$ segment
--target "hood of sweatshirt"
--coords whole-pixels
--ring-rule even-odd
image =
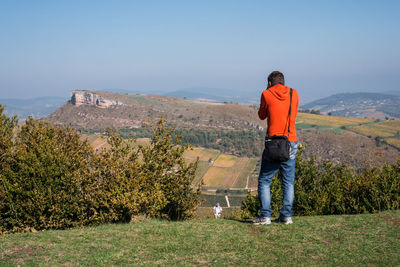
[[[269,88],[268,91],[279,100],[282,101],[287,99],[290,98],[290,88],[287,86],[279,84],[278,84],[274,86]]]

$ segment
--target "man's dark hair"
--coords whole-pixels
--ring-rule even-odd
[[[269,74],[268,78],[268,82],[272,83],[271,84],[271,86],[276,86],[274,85],[280,84],[284,85],[285,84],[284,80],[284,76],[281,72],[277,71],[273,71],[273,72]]]

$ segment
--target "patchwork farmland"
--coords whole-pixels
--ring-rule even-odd
[[[196,176],[194,181],[194,185],[198,185],[202,180],[204,188],[229,188],[250,189],[254,189],[254,175],[250,174],[255,170],[258,158],[238,157],[221,153],[217,150],[198,147],[194,147],[185,151],[184,156],[187,162],[195,162],[198,158],[198,167],[196,172]],[[87,138],[88,142],[97,150],[108,147],[108,145],[105,138],[99,135],[89,135]],[[146,145],[150,143],[150,138],[139,138],[131,144],[135,146],[142,145]]]

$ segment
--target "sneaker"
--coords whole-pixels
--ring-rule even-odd
[[[260,217],[256,218],[254,221],[253,219],[253,224],[256,225],[267,225],[271,224],[271,219],[268,217]]]
[[[292,224],[293,224],[292,218],[290,217],[283,218],[279,217],[277,221],[277,222],[282,223],[287,225]]]

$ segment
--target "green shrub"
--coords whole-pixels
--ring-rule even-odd
[[[21,127],[11,145],[11,149],[7,155],[7,165],[2,167],[0,181],[0,226],[2,231],[14,231],[34,229],[63,228],[86,224],[93,220],[94,213],[90,211],[94,200],[92,195],[98,193],[92,190],[94,177],[88,171],[94,156],[93,150],[86,142],[81,140],[79,134],[70,127],[54,127],[47,123],[35,121],[31,118]]]
[[[48,123],[30,118],[18,129],[15,117],[11,119],[2,114],[4,108],[0,105],[0,147],[1,151],[0,170],[0,233],[50,229],[61,229],[85,225],[129,221],[133,216],[141,214],[149,216],[178,220],[191,218],[200,202],[200,190],[190,186],[194,178],[197,163],[186,164],[182,156],[186,148],[178,145],[179,140],[173,141],[171,137],[173,129],[165,127],[162,119],[152,128],[154,134],[151,146],[135,148],[129,143],[133,140],[123,140],[116,132],[109,131],[108,142],[112,148],[96,153],[79,132],[70,127],[54,126]]]
[[[142,163],[140,167],[140,175],[149,189],[144,192],[160,191],[158,196],[160,200],[153,202],[160,208],[157,210],[143,210],[144,213],[159,217],[179,220],[194,217],[196,207],[200,204],[200,188],[196,189],[192,187],[192,183],[195,177],[195,173],[197,166],[197,161],[187,165],[182,155],[189,146],[179,146],[181,138],[179,135],[173,138],[174,128],[166,127],[164,120],[159,120],[157,124],[152,127],[153,133],[153,137],[150,146],[139,146],[139,150],[142,158]]]
[[[400,159],[396,164],[370,168],[365,168],[358,172],[346,165],[334,165],[328,161],[321,164],[317,164],[314,159],[304,159],[302,156],[303,149],[300,148],[296,163],[295,196],[293,209],[294,215],[320,215],[372,213],[390,209],[396,209],[400,208]],[[271,183],[271,208],[277,216],[282,205],[282,197],[281,182],[277,175]],[[242,217],[251,217],[259,215],[260,203],[258,197],[249,193],[246,199],[242,204]]]

